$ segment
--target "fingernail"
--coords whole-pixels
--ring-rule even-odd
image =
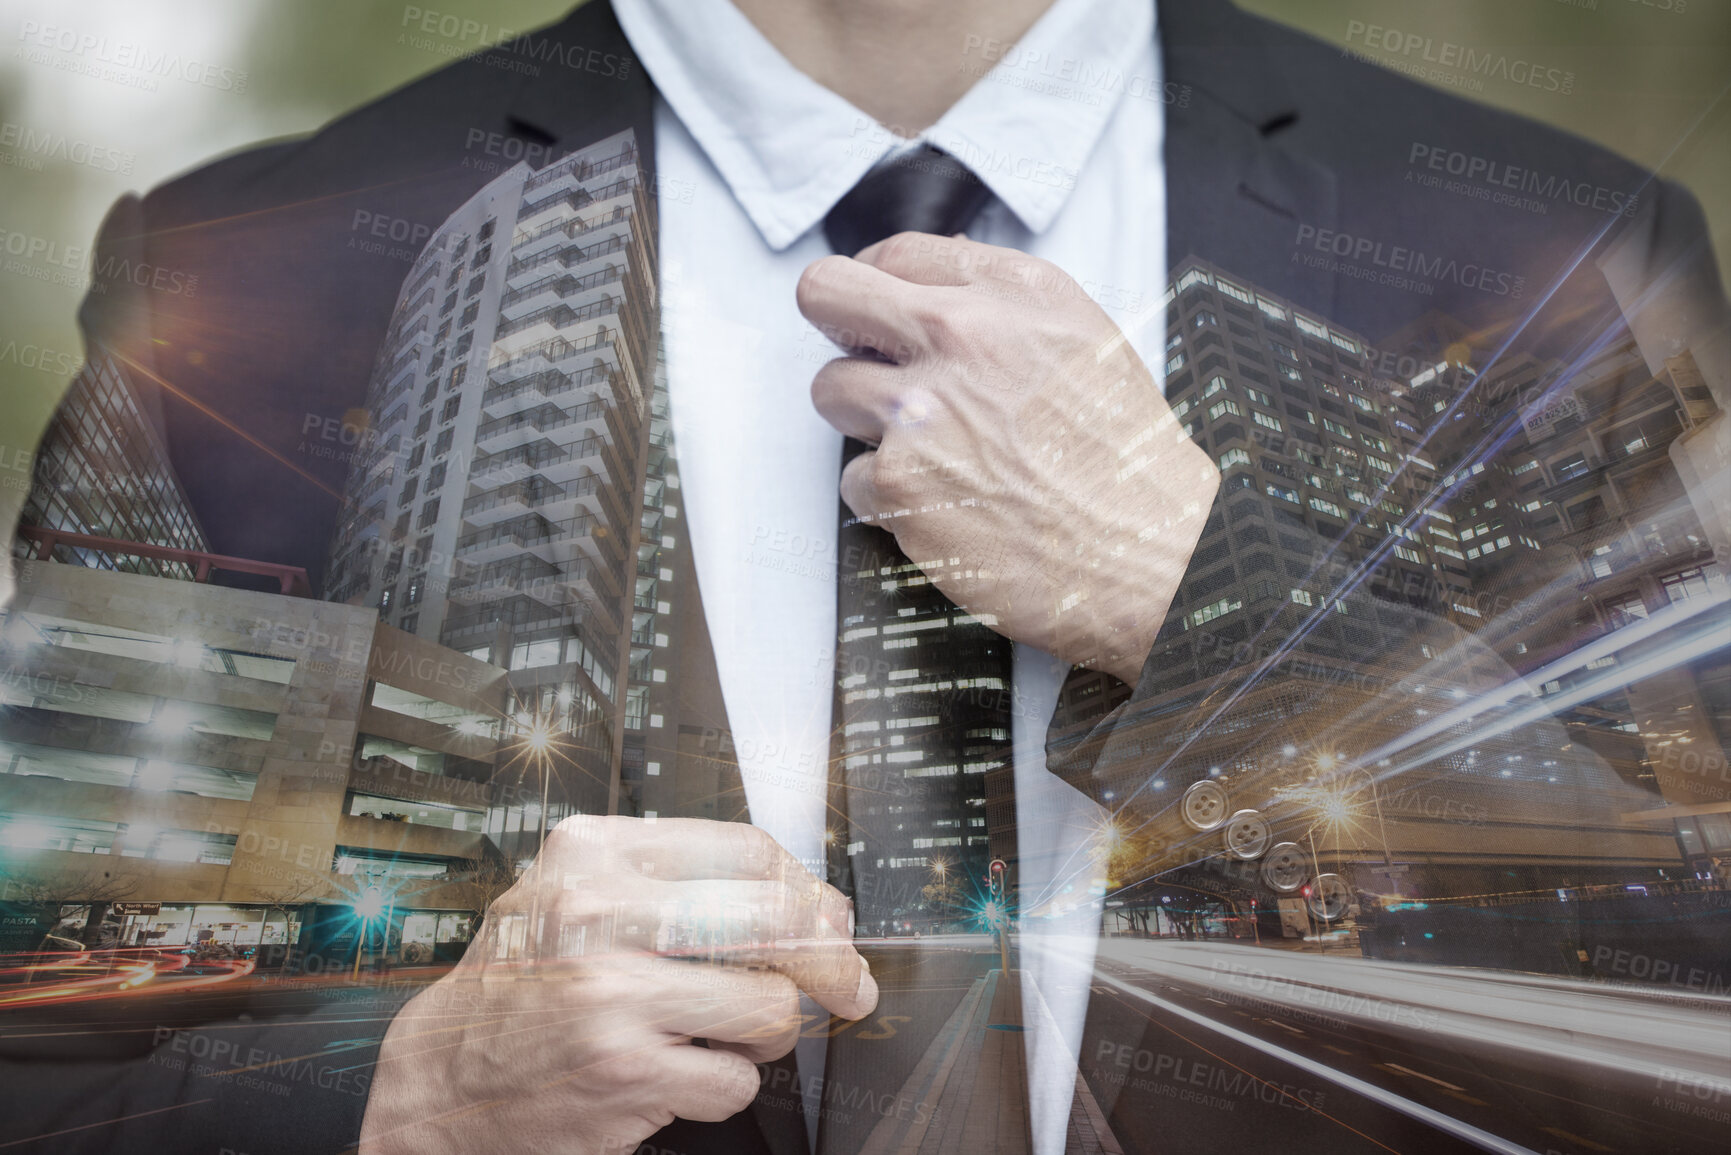
[[[856,994],[856,1004],[861,1010],[862,1015],[870,1012],[876,1006],[878,999],[878,986],[869,971],[869,967],[862,967],[859,985]]]

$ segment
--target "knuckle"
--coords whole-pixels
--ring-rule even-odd
[[[887,460],[880,460],[872,473],[869,484],[869,492],[875,495],[878,505],[886,512],[901,508],[909,503],[913,495],[914,481],[913,474],[894,458]]]
[[[768,866],[774,861],[780,848],[771,836],[761,828],[741,823],[733,823],[733,837],[737,840],[739,851],[746,862],[759,866]]]
[[[715,1075],[718,1096],[724,1104],[736,1112],[749,1106],[756,1096],[761,1086],[761,1077],[755,1065],[745,1057],[729,1052],[714,1052],[720,1060]]]
[[[589,833],[591,828],[585,820],[585,816],[575,815],[559,821],[547,835],[547,851],[553,854],[563,854],[575,851]]]
[[[931,250],[932,237],[916,232],[902,232],[893,235],[882,242],[877,264],[887,271],[908,271],[916,268]]]
[[[809,304],[811,299],[829,286],[839,265],[845,258],[830,254],[807,265],[802,272],[796,285],[796,300],[802,308]]]
[[[641,1047],[625,1051],[612,1057],[609,1061],[594,1065],[597,1076],[605,1085],[625,1089],[656,1085],[665,1075],[658,1060],[658,1048]]]
[[[941,351],[953,351],[960,341],[964,331],[954,303],[944,299],[925,297],[910,306],[911,319],[923,335],[930,348]]]
[[[833,409],[843,392],[842,371],[848,359],[838,357],[827,362],[814,374],[810,391],[813,404],[821,414]]]

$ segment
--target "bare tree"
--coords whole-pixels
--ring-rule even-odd
[[[296,874],[275,887],[254,887],[255,892],[266,905],[264,917],[267,924],[272,912],[282,912],[285,924],[285,937],[289,917],[308,903],[327,896],[332,887],[326,878],[312,874]],[[285,941],[284,946],[291,949],[294,945],[293,941]]]
[[[517,879],[512,867],[489,842],[454,870],[449,881],[462,904],[476,910],[479,916],[475,924],[477,931],[490,905],[516,883]]]
[[[141,881],[136,874],[94,867],[83,871],[22,871],[8,868],[5,875],[5,895],[12,900],[38,904],[52,908],[57,926],[60,913],[66,906],[82,906],[86,908],[85,922],[79,933],[79,942],[88,947],[99,946],[103,920],[113,902],[125,900],[137,891]]]

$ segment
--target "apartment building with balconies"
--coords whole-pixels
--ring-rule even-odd
[[[511,671],[513,727],[555,734],[559,785],[550,795],[556,814],[617,809],[628,699],[656,342],[654,218],[633,134],[624,131],[537,170],[515,165],[474,195],[435,231],[407,276],[368,391],[370,455],[352,471],[325,594],[334,600],[376,607],[383,621]]]

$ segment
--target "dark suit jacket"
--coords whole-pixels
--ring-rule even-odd
[[[345,467],[296,452],[308,420],[339,418],[360,404],[409,260],[383,259],[352,244],[381,219],[429,231],[495,175],[485,163],[497,155],[555,157],[628,127],[653,157],[653,89],[604,0],[594,0],[536,36],[562,49],[531,76],[511,51],[482,51],[345,116],[308,138],[275,142],[226,157],[113,208],[97,254],[198,275],[195,298],[116,286],[86,300],[81,316],[92,343],[119,352],[137,370],[180,475],[219,553],[321,568],[337,514]],[[1168,252],[1174,264],[1193,255],[1344,327],[1370,335],[1392,332],[1432,309],[1484,330],[1517,322],[1545,302],[1525,331],[1533,344],[1563,355],[1618,315],[1592,256],[1631,234],[1649,278],[1693,277],[1691,293],[1720,307],[1700,213],[1688,194],[1587,143],[1409,81],[1216,0],[1162,0],[1158,12],[1166,85]],[[140,1049],[129,1056],[5,1063],[0,1073],[15,1134],[60,1133],[28,1150],[335,1151],[353,1142],[366,1099],[350,1084],[283,1098],[229,1084],[208,1092]],[[1556,199],[1542,216],[1414,184],[1432,150],[1494,161],[1637,197],[1632,215]],[[1164,689],[1150,677],[1104,718],[1084,718],[1060,754],[1063,775],[1089,790],[1095,763],[1134,738],[1136,706]],[[802,1130],[795,1116],[757,1113],[715,1128],[685,1127],[664,1145],[679,1150],[798,1151]],[[1421,248],[1455,262],[1458,271],[1417,295],[1341,271],[1339,253],[1374,267],[1395,247]],[[362,1040],[344,1067],[362,1067],[390,1012],[389,1002],[367,1013],[297,1026],[308,1054],[329,1055],[331,1037]]]

